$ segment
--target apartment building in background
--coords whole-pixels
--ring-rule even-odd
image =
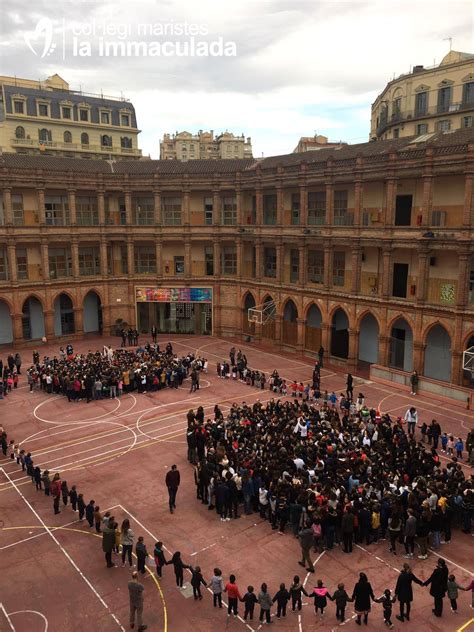
[[[414,66],[410,73],[404,74],[389,82],[372,105],[370,139],[375,140],[400,138],[414,135],[418,136],[473,127],[474,121],[474,55],[456,51],[450,51],[437,66],[426,68],[420,65]]]
[[[41,155],[93,159],[141,158],[141,151],[138,147],[138,130],[135,110],[131,102],[124,98],[120,99],[71,90],[67,82],[56,74],[42,82],[14,77],[0,76],[0,147],[2,152],[32,155]]]
[[[192,134],[186,131],[181,132],[177,132],[173,135],[166,133],[160,143],[160,159],[165,160],[178,160],[183,161],[199,159],[239,159],[252,158],[252,146],[250,137],[245,138],[243,134],[241,136],[237,136],[227,131],[215,136],[213,129],[208,132],[200,130],[197,134]]]
[[[336,148],[341,147],[347,144],[340,141],[331,141],[329,142],[327,137],[322,135],[316,135],[316,134],[312,137],[301,137],[296,147],[293,151],[293,153],[300,153],[310,151],[316,151],[321,149],[325,149]]]

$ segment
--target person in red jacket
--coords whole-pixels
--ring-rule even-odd
[[[170,513],[173,513],[173,511],[176,507],[176,497],[178,489],[180,482],[180,474],[178,469],[176,465],[172,465],[171,470],[167,472],[165,480],[166,485],[168,489],[169,497],[169,505]]]
[[[53,498],[53,505],[55,514],[60,514],[59,506],[61,495],[61,481],[59,473],[56,473],[54,476],[50,486],[50,492]]]
[[[233,611],[234,617],[238,617],[238,600],[242,600],[238,587],[236,583],[236,579],[235,575],[230,575],[229,580],[225,587],[225,591],[228,595],[228,618],[230,615]]]

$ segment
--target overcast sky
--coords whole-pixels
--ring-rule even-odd
[[[2,74],[38,79],[57,73],[70,83],[71,88],[129,98],[135,105],[140,130],[139,143],[144,153],[159,158],[159,140],[164,132],[208,130],[219,132],[226,130],[252,137],[255,157],[292,152],[300,136],[321,133],[333,140],[344,140],[352,143],[368,141],[371,102],[393,76],[409,71],[412,65],[438,63],[449,50],[448,36],[453,38],[453,49],[473,52],[473,3],[424,0],[337,1],[305,0],[93,0],[55,0],[4,0],[1,27]],[[206,34],[194,36],[195,41],[221,41],[235,44],[236,55],[219,57],[126,55],[107,57],[100,54],[100,42],[143,42],[148,53],[153,42],[189,43],[191,35],[141,35],[139,25],[149,24],[156,32],[185,24]],[[40,18],[46,18],[52,22],[54,51],[42,58],[44,33],[34,33]],[[78,56],[79,46],[87,55]],[[25,35],[36,54],[28,48]]]

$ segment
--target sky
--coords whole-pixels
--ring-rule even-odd
[[[355,143],[368,141],[371,104],[388,81],[418,64],[429,66],[439,63],[452,44],[453,49],[473,53],[474,3],[469,1],[407,0],[344,1],[332,0],[204,0],[55,0],[4,0],[0,30],[1,74],[41,80],[57,72],[73,89],[130,99],[135,106],[140,132],[139,145],[145,155],[159,158],[159,141],[165,132],[209,130],[219,133],[226,130],[252,137],[254,157],[291,153],[301,136],[323,134],[331,139]]]

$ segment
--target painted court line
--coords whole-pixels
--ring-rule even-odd
[[[116,615],[112,612],[107,604],[90,581],[84,574],[72,558],[53,533],[51,529],[47,526],[43,520],[15,483],[8,475],[2,467],[1,469],[4,475],[11,483],[19,495],[37,519],[48,534],[56,544],[69,562],[78,573],[79,575],[85,582],[103,606],[108,612],[122,632],[125,632],[125,628],[121,624]]]
[[[25,613],[28,614],[33,614],[37,615],[41,618],[42,618],[45,625],[44,631],[42,632],[47,632],[48,630],[49,624],[48,620],[44,614],[38,611],[34,610],[30,610],[26,609],[28,610],[23,610],[17,611],[10,613],[10,616],[12,616]]]
[[[14,632],[15,632],[15,628],[10,618],[10,617],[2,603],[0,603],[0,609],[4,614],[8,624],[9,624],[10,629]]]

